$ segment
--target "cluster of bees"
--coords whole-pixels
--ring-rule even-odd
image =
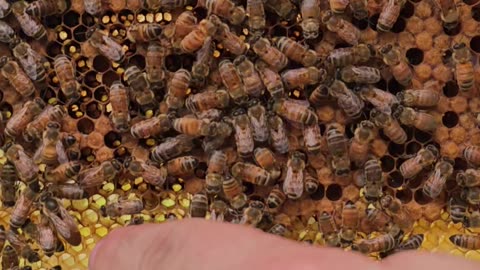
[[[208,12],[201,20],[190,10],[179,12],[173,24],[134,23],[125,28],[128,41],[145,47],[145,68],[127,62],[128,54],[124,47],[98,23],[87,30],[85,43],[109,61],[125,68],[121,79],[108,84],[108,96],[111,107],[110,122],[113,131],[141,140],[154,138],[161,142],[151,147],[147,159],[132,155],[89,164],[83,161],[77,137],[63,130],[68,107],[82,97],[74,60],[61,52],[50,61],[29,45],[32,40],[42,41],[48,37],[42,22],[46,17],[65,13],[72,3],[64,0],[0,1],[0,34],[0,41],[10,48],[12,56],[0,56],[0,74],[22,99],[23,107],[10,115],[2,113],[2,136],[0,144],[7,160],[0,170],[1,198],[3,208],[11,208],[9,228],[0,227],[0,245],[2,249],[2,269],[19,269],[20,258],[32,263],[61,250],[64,242],[74,246],[83,241],[76,222],[61,201],[89,198],[105,183],[118,182],[119,178],[142,179],[152,192],[159,192],[180,178],[185,181],[192,177],[204,179],[204,189],[192,195],[189,216],[246,225],[288,238],[292,232],[290,218],[281,212],[285,202],[298,200],[318,193],[320,184],[318,170],[329,167],[339,185],[355,184],[361,191],[361,201],[372,206],[365,210],[355,201],[345,201],[337,212],[319,211],[315,218],[326,245],[357,250],[363,253],[387,255],[399,250],[416,249],[422,245],[424,235],[411,233],[414,223],[401,200],[384,191],[385,181],[380,157],[372,153],[372,141],[380,135],[393,144],[404,145],[408,139],[406,128],[432,134],[439,124],[429,110],[438,104],[441,94],[434,88],[412,89],[413,71],[399,44],[386,44],[378,47],[360,42],[361,31],[350,20],[368,20],[370,0],[330,0],[326,8],[317,0],[248,0],[241,2],[229,0],[199,0],[196,4]],[[454,177],[461,191],[446,198],[451,221],[467,227],[480,227],[480,213],[476,207],[480,202],[480,153],[479,146],[467,146],[462,155],[471,168],[454,172],[454,161],[441,156],[438,144],[429,143],[412,155],[404,155],[399,171],[403,179],[413,179],[421,173],[427,175],[422,184],[423,195],[433,200],[442,197],[447,179]],[[475,82],[470,50],[464,42],[450,48],[447,59],[454,71],[458,87],[464,95],[473,91]],[[123,215],[134,215],[131,224],[144,223],[138,215],[154,203],[147,195],[136,199],[121,198],[102,207],[101,214],[114,219]],[[406,0],[374,1],[381,11],[373,28],[380,33],[393,29]],[[269,16],[282,21],[298,21],[303,42],[284,36],[266,36]],[[435,1],[446,32],[459,26],[459,13],[453,0]],[[312,47],[326,30],[333,33],[347,46],[333,49],[323,58]],[[195,5],[190,1],[144,0],[143,9],[154,11],[174,11]],[[66,104],[53,105],[45,102],[38,94],[49,85],[52,71],[58,80],[58,90]],[[195,55],[192,67],[169,72],[166,63],[167,56],[181,53]],[[341,110],[346,123],[322,122],[315,109],[334,104]],[[109,9],[108,0],[83,0],[85,12],[95,17],[96,22]],[[473,234],[459,234],[450,237],[451,242],[463,248],[480,250],[480,236]],[[406,89],[394,94],[377,86],[386,71]],[[247,185],[268,189],[266,198],[247,196]],[[376,231],[368,237],[359,230],[362,215]],[[23,32],[20,36],[5,18],[16,20]],[[39,220],[30,220],[30,214],[35,210],[41,211]]]

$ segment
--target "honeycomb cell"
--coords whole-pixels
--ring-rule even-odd
[[[54,41],[50,42],[49,42],[46,47],[46,51],[47,55],[53,59],[56,56],[62,53],[62,48],[60,44]]]
[[[337,184],[332,184],[328,186],[325,193],[326,194],[326,198],[331,201],[336,201],[340,199],[342,197],[343,191],[341,186]]]
[[[143,55],[137,54],[133,56],[131,56],[129,62],[129,66],[135,65],[136,66],[141,70],[144,70],[146,65],[145,57]]]
[[[390,142],[388,148],[388,152],[391,156],[396,157],[402,156],[404,154],[405,150],[405,149],[404,145],[398,144],[396,144],[392,142]]]
[[[415,202],[416,202],[420,205],[425,205],[433,201],[432,200],[432,199],[424,194],[422,189],[417,189],[414,194],[414,198]]]
[[[410,48],[406,53],[406,57],[410,64],[415,65],[417,65],[423,62],[424,52],[421,50],[417,48]]]
[[[454,112],[452,111],[448,111],[443,115],[442,120],[443,125],[447,127],[447,128],[451,128],[455,127],[458,123],[459,119],[458,115]]]
[[[107,86],[111,86],[113,82],[120,80],[120,76],[115,72],[111,70],[109,70],[103,74],[102,77],[102,82]]]
[[[70,11],[69,11],[63,15],[63,20],[62,20],[65,25],[71,28],[75,27],[75,26],[79,25],[80,21],[80,14],[72,10]]]
[[[91,88],[94,88],[100,85],[100,83],[97,79],[97,73],[94,71],[90,71],[85,74],[83,81],[85,85]]]
[[[413,194],[411,190],[409,189],[400,189],[395,192],[395,197],[399,199],[403,204],[406,204],[412,201],[413,197]]]
[[[383,155],[380,160],[382,165],[382,171],[387,173],[391,171],[395,168],[395,159],[392,157],[387,155]]]
[[[480,53],[480,36],[474,36],[470,41],[470,48],[476,53]]]
[[[389,187],[394,188],[398,188],[402,186],[404,182],[403,176],[397,171],[393,171],[395,172],[390,173],[387,178],[387,183]]]
[[[471,15],[474,20],[478,22],[480,22],[480,7],[476,6],[478,7],[473,7],[471,10]]]
[[[121,143],[122,138],[120,134],[116,132],[112,131],[109,131],[104,137],[104,142],[106,146],[112,149],[114,149],[118,147]]]
[[[94,126],[95,128],[93,121],[87,118],[81,118],[77,123],[77,127],[78,131],[84,134],[89,134],[94,131]]]
[[[422,147],[423,146],[419,143],[414,141],[410,141],[406,146],[406,154],[409,155],[415,155]]]
[[[396,94],[401,91],[405,90],[405,87],[403,86],[397,81],[393,78],[389,80],[387,86],[388,91],[393,94]]]
[[[402,10],[400,14],[400,16],[406,19],[407,19],[413,16],[415,11],[415,6],[409,1],[407,1],[404,5]]]
[[[101,86],[97,88],[96,88],[93,94],[94,99],[101,103],[105,103],[108,102],[109,99],[107,90],[105,87]]]
[[[86,105],[86,113],[90,118],[95,119],[99,118],[102,114],[102,110],[100,105],[96,101],[92,101]]]
[[[377,28],[376,27],[379,17],[380,14],[375,14],[370,17],[369,18],[369,25],[372,30],[377,31]]]
[[[97,55],[93,60],[93,68],[98,72],[104,72],[108,70],[110,66],[110,61],[105,56],[101,55]]]

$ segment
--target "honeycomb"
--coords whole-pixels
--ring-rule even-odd
[[[414,222],[413,229],[406,234],[424,234],[424,241],[419,249],[435,252],[444,252],[476,260],[480,259],[480,250],[466,250],[453,245],[448,239],[453,234],[478,232],[477,228],[465,228],[460,224],[453,224],[447,209],[448,199],[461,191],[454,178],[457,171],[466,169],[469,165],[463,157],[463,149],[470,145],[480,145],[480,132],[477,127],[476,114],[480,112],[477,81],[470,92],[460,91],[448,60],[453,44],[464,42],[472,52],[475,75],[480,74],[480,68],[477,64],[480,47],[480,7],[477,0],[458,1],[459,23],[454,29],[443,28],[439,9],[432,1],[410,0],[406,2],[390,33],[376,31],[376,24],[385,1],[369,1],[369,19],[357,20],[348,12],[342,17],[350,21],[361,31],[360,42],[373,45],[377,49],[386,44],[399,44],[414,74],[410,89],[432,89],[441,95],[437,106],[428,110],[439,124],[432,135],[411,127],[404,126],[408,139],[404,145],[394,144],[380,131],[370,146],[370,152],[381,160],[384,181],[383,193],[398,198]],[[93,16],[86,12],[83,1],[74,1],[62,15],[50,15],[41,20],[47,32],[46,40],[36,40],[24,34],[18,21],[11,14],[4,19],[10,25],[37,51],[48,60],[45,65],[48,77],[46,87],[37,89],[35,95],[51,105],[63,105],[68,112],[62,123],[62,131],[75,136],[83,168],[94,167],[107,160],[116,159],[122,162],[131,157],[143,161],[149,160],[150,149],[162,142],[160,138],[137,139],[128,132],[119,132],[113,129],[109,118],[112,108],[109,98],[110,87],[115,80],[125,82],[123,75],[128,66],[136,65],[141,71],[145,71],[147,43],[133,43],[127,37],[127,30],[134,24],[157,23],[165,27],[173,25],[182,10],[191,10],[198,21],[207,17],[208,11],[202,3],[189,3],[185,8],[148,10],[142,7],[143,1],[109,0],[99,16]],[[114,229],[128,225],[136,218],[142,217],[145,223],[160,223],[188,217],[192,196],[204,189],[207,158],[201,153],[196,153],[201,161],[192,177],[169,179],[165,189],[154,189],[140,177],[135,178],[126,173],[116,181],[103,183],[98,189],[88,190],[88,198],[77,200],[62,199],[63,205],[77,222],[83,240],[77,247],[64,242],[51,257],[41,256],[41,261],[30,263],[21,258],[20,266],[28,265],[35,269],[51,269],[59,265],[64,269],[87,269],[89,255],[96,243]],[[362,169],[356,168],[347,180],[337,179],[324,156],[308,154],[308,164],[317,173],[318,189],[312,194],[304,194],[300,200],[287,200],[276,217],[287,217],[291,239],[324,246],[325,241],[318,227],[318,214],[331,211],[337,224],[341,224],[341,209],[346,201],[355,202],[360,214],[359,238],[364,238],[375,230],[366,221],[365,209],[373,207],[365,199],[364,190],[357,182]],[[402,163],[427,145],[438,146],[441,156],[455,160],[454,172],[446,182],[445,191],[434,201],[423,194],[422,187],[429,172],[424,171],[412,179],[404,180],[399,170]],[[347,47],[345,43],[322,25],[319,38],[303,40],[300,14],[288,22],[267,11],[267,38],[286,36],[315,50],[320,59],[325,59],[333,49]],[[80,98],[71,104],[60,89],[60,82],[52,64],[58,54],[66,54],[75,64],[77,80],[80,85]],[[349,119],[334,101],[315,107],[323,139],[328,125],[335,122],[344,126],[346,136],[350,139],[359,121]],[[126,58],[120,63],[110,61],[87,42],[89,29],[95,26],[99,27],[123,47]],[[22,109],[24,102],[4,77],[0,76],[0,107],[5,123]],[[143,199],[145,208],[140,214],[120,216],[116,218],[104,217],[101,210],[107,203],[116,202],[120,198]],[[169,108],[163,99],[166,89],[160,88],[154,93],[161,105],[152,110],[144,110],[134,103],[130,103],[131,125],[160,113],[169,113]],[[165,60],[168,82],[178,69],[191,70],[196,55],[174,50]],[[386,67],[382,72],[382,80],[374,85],[395,95],[406,88],[394,79]],[[272,188],[245,183],[245,193],[250,200],[265,201]],[[303,144],[301,128],[289,124],[289,144],[291,149],[301,149]],[[252,38],[245,24],[229,28],[243,40],[248,41]],[[305,99],[313,89],[308,87],[287,92],[291,99]],[[0,224],[8,227],[12,208],[4,205],[0,209]],[[213,54],[216,59],[224,58],[233,60],[234,56],[218,43]],[[231,145],[224,147],[230,166],[238,159],[233,140]],[[222,83],[217,70],[212,70],[210,77],[211,84],[219,87]],[[33,155],[35,146],[18,138],[28,154]],[[12,55],[11,48],[0,42],[0,55]],[[41,209],[35,209],[30,215],[31,221],[38,222]],[[6,164],[5,150],[0,150],[0,164]],[[277,160],[286,164],[288,155],[277,155]],[[321,9],[328,9],[329,1],[320,1]],[[239,0],[234,4],[245,7],[247,1]],[[186,95],[201,91],[193,86]],[[0,143],[6,145],[10,139],[5,136]],[[40,164],[39,173],[45,171],[45,165]],[[25,189],[24,183],[19,183],[19,190]],[[292,63],[287,69],[299,67]],[[32,244],[41,255],[42,250]],[[250,51],[245,55],[254,57]],[[299,1],[291,1],[298,6]]]

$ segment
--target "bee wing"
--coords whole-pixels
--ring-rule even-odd
[[[58,157],[58,162],[61,164],[69,162],[66,151],[62,142],[59,140],[56,145],[56,150]]]
[[[300,196],[303,192],[303,170],[301,170],[297,172],[293,172],[293,170],[290,166],[287,171],[287,172],[283,187],[285,193],[290,194],[294,194]]]
[[[46,215],[47,215],[57,231],[66,241],[72,245],[79,245],[81,242],[81,236],[79,232],[76,224],[72,217],[69,214],[65,208],[60,207],[59,212],[60,210],[60,217],[53,213],[48,210],[45,211]]]

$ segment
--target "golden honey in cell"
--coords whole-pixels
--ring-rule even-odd
[[[356,45],[359,43],[360,35],[360,30],[351,23],[343,19],[338,16],[333,14],[331,11],[327,11],[322,17],[322,21],[326,26],[328,30],[335,33],[344,41],[351,45]]]
[[[0,64],[1,72],[2,76],[6,78],[11,86],[24,98],[28,98],[33,95],[35,91],[35,87],[32,81],[18,64],[17,62],[10,58],[6,56],[2,56],[0,59]]]

